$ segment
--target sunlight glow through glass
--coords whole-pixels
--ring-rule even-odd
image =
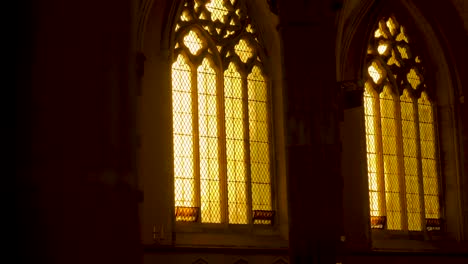
[[[179,56],[172,66],[172,83],[173,127],[174,167],[175,189],[175,206],[187,206],[191,207],[195,205],[194,159],[193,158],[194,153],[193,140],[192,106],[191,87],[191,71],[183,56]]]
[[[273,219],[258,218],[259,212],[274,215],[271,187],[271,145],[268,88],[257,49],[257,37],[254,26],[247,19],[245,23],[239,19],[246,17],[243,5],[237,5],[235,1],[212,0],[210,1],[186,1],[176,27],[177,36],[172,67],[172,92],[174,175],[174,192],[176,221],[205,223],[256,224],[271,224]],[[241,38],[231,37],[237,33],[242,33]]]
[[[419,72],[421,60],[419,56],[412,56],[404,28],[397,23],[395,18],[391,17],[386,20],[380,20],[378,28],[374,33],[374,38],[380,42],[369,45],[368,53],[373,55],[367,69],[369,76],[365,83],[363,98],[365,121],[367,162],[370,217],[386,217],[386,227],[373,226],[373,228],[385,228],[391,230],[402,230],[419,231],[423,230],[428,219],[436,220],[441,218],[439,200],[439,180],[436,151],[436,139],[433,106],[426,92],[423,77]],[[418,92],[413,91],[417,89],[422,91],[419,98]],[[382,62],[386,62],[389,67],[383,67]],[[405,85],[402,87],[396,87],[392,85]],[[408,83],[413,89],[406,88]],[[392,75],[393,79],[385,78]]]

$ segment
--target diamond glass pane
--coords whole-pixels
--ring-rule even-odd
[[[373,61],[371,65],[371,66],[368,67],[368,72],[375,84],[379,84],[383,77],[384,77],[383,72],[383,71],[380,66],[376,61]]]
[[[235,52],[239,57],[241,61],[245,63],[250,58],[254,56],[253,50],[250,46],[248,42],[243,39],[242,38],[234,48]]]
[[[386,202],[387,224],[387,229],[402,229],[401,215],[400,184],[398,163],[397,148],[398,144],[397,137],[397,122],[395,118],[395,102],[391,93],[390,87],[386,86],[380,95],[380,105],[381,121],[382,140],[385,186]]]
[[[191,31],[182,39],[184,40],[184,44],[189,50],[193,55],[197,55],[201,50],[203,46],[203,42],[202,41],[199,37],[197,33],[195,31]]]
[[[421,153],[422,163],[422,168],[425,208],[425,218],[440,218],[438,183],[438,177],[436,161],[435,141],[434,130],[435,132],[433,116],[432,106],[425,93],[423,92],[420,99],[418,101],[418,108],[420,136]]]
[[[267,88],[266,83],[260,69],[255,66],[252,70],[247,79],[248,83],[248,99],[249,121],[249,134],[250,156],[251,175],[252,197],[252,210],[271,210],[270,165],[269,138],[268,136],[269,132],[267,112]]]
[[[193,130],[192,115],[191,71],[183,56],[179,55],[177,59],[172,66],[172,95],[173,117],[173,140],[174,162],[175,196],[175,205],[191,207],[195,206],[195,192],[193,139],[192,134]],[[176,219],[180,221],[185,219]]]
[[[416,89],[421,82],[420,78],[417,73],[415,69],[411,69],[407,75],[407,77],[408,81],[413,89]]]
[[[409,95],[407,90],[404,90],[404,92],[400,99],[401,113],[401,119],[403,143],[403,156],[405,172],[406,204],[407,209],[408,227],[409,230],[422,230],[423,226],[422,225],[421,208],[419,186],[419,180],[417,166],[417,133],[415,120],[413,99]]]
[[[247,223],[247,182],[245,154],[244,118],[242,94],[242,80],[240,74],[232,62],[225,72],[224,77],[225,122],[226,128],[226,147],[227,169],[228,201],[228,213],[229,223],[238,224],[243,224]]]
[[[198,68],[197,75],[198,103],[199,154],[200,166],[200,191],[201,213],[201,222],[217,223],[221,223],[221,211],[220,188],[219,174],[218,139],[217,101],[216,82],[216,74],[213,68],[212,69],[209,62],[206,58]]]

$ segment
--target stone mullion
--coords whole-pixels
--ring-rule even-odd
[[[400,206],[401,216],[400,214],[401,224],[401,229],[407,231],[408,229],[407,203],[406,192],[406,183],[404,163],[404,157],[403,140],[404,140],[402,132],[401,104],[398,95],[398,91],[395,91],[395,98],[393,99],[394,107],[394,113],[396,136],[396,149],[398,176],[399,186]]]
[[[419,194],[419,199],[421,212],[420,217],[421,215],[421,227],[423,232],[427,232],[426,228],[425,215],[424,191],[423,180],[422,163],[421,146],[420,137],[419,116],[418,101],[416,98],[413,102],[413,113],[415,129],[415,134],[417,161],[418,188]]]
[[[386,203],[385,179],[384,164],[383,146],[382,137],[381,117],[380,102],[380,98],[377,94],[372,94],[374,99],[374,114],[375,112],[374,118],[376,130],[377,146],[376,145],[377,161],[376,159],[377,165],[377,175],[378,179],[377,181],[379,196],[379,202],[380,208],[382,215],[380,216],[387,216]],[[386,226],[383,227],[386,228]]]
[[[201,222],[201,214],[202,207],[201,209],[200,178],[200,160],[199,137],[199,122],[198,99],[198,83],[197,76],[198,78],[197,66],[191,64],[191,84],[192,116],[192,127],[193,149],[193,158],[194,180],[194,198],[196,207],[199,207],[199,217],[198,221]]]
[[[227,225],[229,217],[228,214],[228,197],[227,190],[228,192],[227,181],[227,158],[226,141],[227,143],[226,134],[225,105],[225,95],[224,76],[223,59],[221,59],[221,65],[219,69],[217,69],[217,94],[218,116],[217,120],[218,126],[219,162],[219,168],[220,174],[219,178],[220,182],[221,215],[221,223]]]
[[[242,105],[243,113],[244,135],[244,155],[246,174],[246,193],[247,213],[246,211],[247,217],[247,224],[253,224],[252,219],[252,191],[251,174],[251,170],[250,135],[249,119],[248,98],[248,91],[247,74],[243,73],[241,74],[242,82]]]

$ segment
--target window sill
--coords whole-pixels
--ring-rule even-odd
[[[192,246],[215,247],[236,247],[259,248],[288,248],[288,241],[281,236],[277,226],[259,225],[237,225],[215,224],[176,223],[173,244],[176,246]]]
[[[174,246],[148,245],[144,245],[144,252],[149,254],[154,253],[191,253],[204,254],[208,253],[213,254],[220,254],[243,255],[258,255],[263,254],[267,255],[271,254],[276,255],[289,255],[289,249],[284,247],[280,248],[273,248],[251,247],[219,247],[197,246]]]
[[[462,244],[453,239],[450,238],[443,234],[435,234],[413,231],[407,232],[403,231],[377,230],[372,230],[372,251],[383,252],[438,252],[442,253],[455,252],[462,252],[463,248]]]

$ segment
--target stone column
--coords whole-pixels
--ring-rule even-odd
[[[135,1],[127,0],[112,1],[108,0],[100,1],[87,0],[77,1],[44,0],[30,3],[29,10],[31,15],[25,27],[30,43],[22,44],[30,54],[23,57],[23,74],[16,78],[23,80],[18,100],[22,112],[18,127],[20,147],[17,165],[17,202],[18,208],[17,221],[19,257],[27,263],[140,263],[142,254],[140,248],[137,207],[139,198],[136,190],[134,105],[136,85],[134,63],[133,28]]]
[[[290,263],[339,263],[337,254],[342,227],[341,218],[342,210],[341,206],[342,182],[340,168],[340,146],[338,125],[340,116],[338,102],[338,88],[336,82],[335,35],[335,11],[339,6],[333,1],[281,1],[279,5],[280,33],[282,41],[283,55],[285,115],[287,146],[287,165],[290,230]]]

